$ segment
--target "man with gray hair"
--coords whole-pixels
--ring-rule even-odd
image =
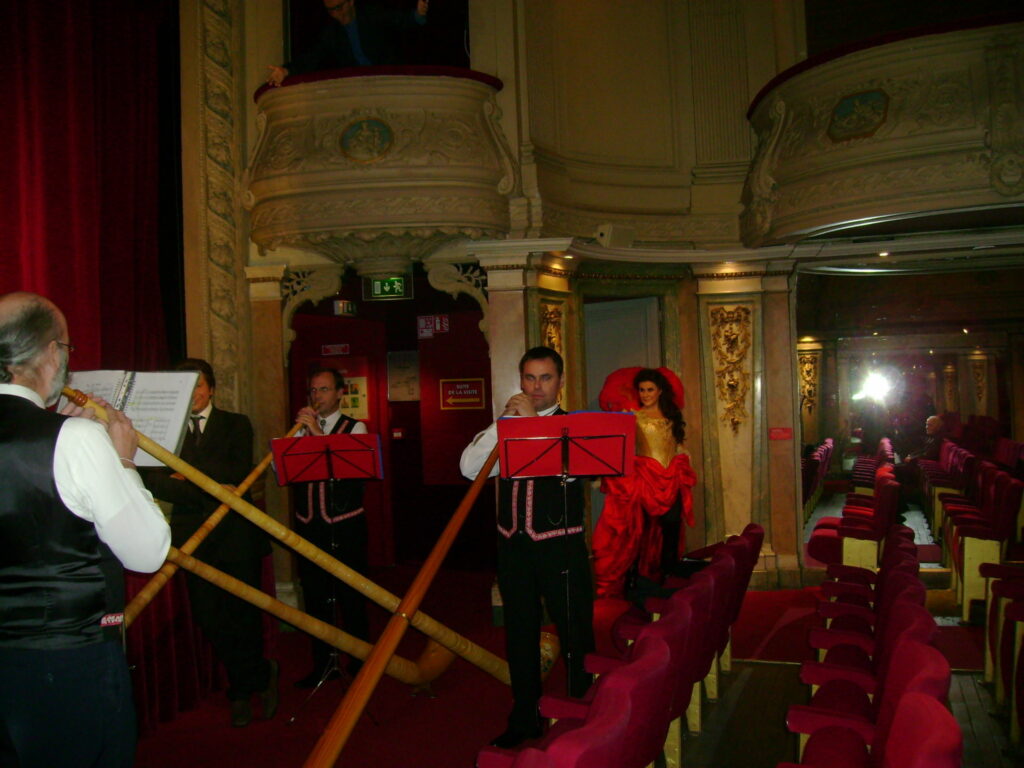
[[[135,720],[128,672],[120,642],[124,602],[123,568],[152,573],[163,564],[171,541],[168,525],[139,478],[132,460],[139,440],[128,417],[106,405],[109,423],[97,422],[94,411],[70,404],[59,414],[46,409],[57,401],[67,378],[70,345],[66,320],[55,304],[36,294],[20,292],[0,296],[0,511],[0,764],[21,766],[131,766],[135,758]]]

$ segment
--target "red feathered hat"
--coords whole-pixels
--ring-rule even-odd
[[[636,389],[633,383],[635,376],[645,367],[637,366],[618,369],[607,376],[599,396],[599,404],[602,410],[616,412],[631,410],[638,410],[640,406]],[[675,401],[681,411],[684,406],[684,389],[682,383],[673,371],[663,366],[655,369],[664,376],[671,386]]]

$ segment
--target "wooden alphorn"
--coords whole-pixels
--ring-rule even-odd
[[[142,449],[182,475],[285,545],[308,559],[392,613],[399,607],[400,599],[334,558],[264,513],[141,433],[136,431]],[[507,662],[455,632],[422,612],[416,612],[409,620],[414,627],[449,650],[506,684],[510,682]],[[79,391],[65,387],[64,394],[77,405],[93,409],[99,418],[106,420],[106,410]]]
[[[326,768],[333,766],[367,704],[406,630],[456,537],[498,457],[498,444],[489,456],[396,610],[372,650],[369,656],[304,764],[304,768]]]
[[[132,599],[125,609],[124,619],[126,626],[130,625],[141,611],[147,606],[178,570],[179,566],[169,558],[161,568]],[[192,555],[196,549],[223,519],[232,508],[223,502],[177,550],[184,555]],[[241,497],[265,471],[274,458],[271,451],[254,468],[250,473],[235,489],[234,494]],[[292,437],[302,428],[302,424],[295,424],[284,437]]]

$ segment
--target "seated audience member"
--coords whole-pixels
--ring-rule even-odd
[[[348,67],[404,64],[397,44],[401,32],[415,25],[425,25],[429,0],[417,0],[415,10],[398,10],[359,0],[324,0],[324,6],[333,21],[321,33],[312,47],[281,66],[269,65],[267,83],[278,87],[286,77],[316,71]]]

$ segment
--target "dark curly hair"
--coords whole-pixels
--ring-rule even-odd
[[[635,388],[639,388],[640,383],[650,382],[660,389],[658,406],[662,413],[671,423],[673,436],[679,444],[685,440],[685,425],[680,408],[675,402],[672,386],[663,374],[657,370],[646,368],[641,370],[635,375],[633,383]]]

